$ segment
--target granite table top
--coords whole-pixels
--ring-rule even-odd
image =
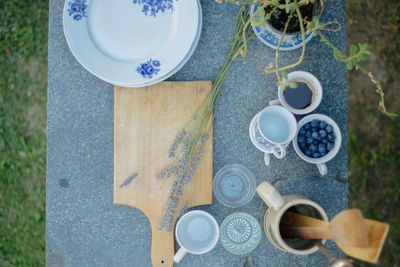
[[[147,219],[141,211],[130,207],[113,204],[113,86],[97,78],[84,69],[71,54],[63,34],[62,15],[64,0],[50,0],[48,111],[46,224],[47,236],[47,266],[150,266],[151,229]],[[248,127],[252,117],[277,96],[276,76],[264,73],[264,67],[274,59],[274,51],[255,38],[250,41],[247,59],[238,58],[233,64],[226,79],[224,100],[217,109],[214,124],[214,174],[225,165],[236,163],[244,165],[254,173],[258,183],[265,181],[273,183],[282,194],[300,194],[320,204],[326,211],[330,218],[348,206],[347,168],[348,164],[347,143],[347,77],[345,65],[335,61],[331,55],[331,50],[322,44],[315,36],[307,45],[304,62],[295,69],[311,72],[320,80],[324,91],[322,102],[314,113],[327,114],[337,122],[341,130],[343,138],[341,149],[336,157],[327,164],[329,177],[320,177],[316,167],[300,159],[290,145],[286,157],[280,161],[272,157],[270,168],[263,164],[263,154],[252,145],[248,135]],[[224,63],[233,31],[233,24],[238,10],[238,6],[226,4],[220,5],[211,0],[201,0],[203,15],[203,29],[197,49],[187,64],[169,80],[178,81],[215,80],[218,68]],[[247,258],[248,266],[327,266],[327,261],[320,251],[306,256],[298,256],[280,251],[270,244],[264,234],[259,245]],[[210,252],[200,256],[188,255],[176,266],[241,266],[245,257],[232,255],[219,244]],[[325,0],[322,21],[338,20],[344,28],[338,32],[326,32],[327,37],[342,50],[346,49],[345,0]],[[236,209],[224,208],[216,199],[213,205],[197,207],[214,215],[219,224],[231,213],[241,211],[249,213],[261,221],[266,207],[256,195],[250,204]],[[296,61],[302,51],[281,52],[281,65]],[[337,257],[342,252],[329,240],[327,246],[331,253]]]

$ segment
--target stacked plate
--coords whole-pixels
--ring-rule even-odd
[[[73,54],[80,64],[93,74],[103,80],[115,85],[130,87],[145,87],[163,81],[178,71],[186,63],[193,53],[200,37],[202,25],[202,14],[199,0],[186,0],[182,1],[174,0],[120,0],[116,1],[102,0],[66,0],[64,8],[63,19],[64,31],[67,42]]]

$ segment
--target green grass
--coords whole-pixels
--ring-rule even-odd
[[[400,157],[400,118],[394,119],[389,119],[377,111],[378,97],[368,79],[356,72],[351,72],[349,76],[349,160],[349,172],[350,206],[361,209],[365,217],[386,222],[390,224],[389,236],[380,259],[379,266],[395,266],[400,264]],[[368,42],[373,53],[366,65],[372,71],[380,76],[385,90],[387,107],[389,111],[400,114],[400,92],[399,88],[400,66],[400,9],[400,2],[395,0],[354,0],[347,2],[348,22],[348,38],[351,43]]]
[[[0,266],[43,266],[45,261],[45,171],[46,149],[46,99],[47,77],[47,45],[48,1],[15,1],[2,0],[0,4]]]
[[[0,5],[0,266],[43,266],[45,261],[45,182],[46,132],[47,48],[48,0],[1,0]],[[363,75],[351,72],[349,76],[349,148],[350,206],[360,208],[367,217],[391,223],[391,229],[379,266],[393,266],[400,263],[400,193],[400,126],[399,119],[391,120],[378,113],[376,108],[378,97],[370,83]],[[395,0],[348,0],[348,42],[368,42],[376,57],[368,63],[368,67],[381,76],[386,90],[388,111],[400,112],[399,68],[400,64],[400,2]]]

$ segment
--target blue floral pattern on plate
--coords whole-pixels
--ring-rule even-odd
[[[259,39],[265,44],[271,48],[276,49],[278,44],[281,37],[281,34],[276,30],[271,29],[269,25],[265,28],[260,25],[258,26],[252,26],[254,31]],[[302,46],[302,39],[301,34],[286,34],[281,44],[280,49],[281,51],[287,50],[291,50],[296,49]],[[305,38],[306,44],[312,37],[314,32],[310,32],[305,34]],[[259,9],[259,5],[254,5],[251,10],[251,16]]]
[[[161,11],[163,14],[165,10],[171,10],[173,13],[174,8],[173,7],[173,1],[175,0],[133,0],[133,3],[136,4],[143,5],[143,7],[142,11],[146,16],[148,15],[156,17],[157,14]]]
[[[83,17],[87,17],[87,11],[88,5],[86,4],[87,0],[74,0],[68,2],[69,7],[68,12],[69,12],[69,16],[73,16],[73,19],[78,21],[82,19]]]
[[[148,78],[150,79],[154,76],[152,75],[157,75],[160,70],[161,63],[157,60],[155,60],[149,59],[146,63],[142,63],[136,70],[137,72],[143,76],[143,78]]]

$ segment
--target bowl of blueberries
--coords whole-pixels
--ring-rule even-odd
[[[321,175],[327,175],[327,169],[325,163],[335,157],[339,150],[341,145],[341,132],[336,122],[326,115],[318,114],[313,114],[305,117],[298,122],[296,135],[292,142],[295,150],[299,157],[308,162],[317,165]]]

